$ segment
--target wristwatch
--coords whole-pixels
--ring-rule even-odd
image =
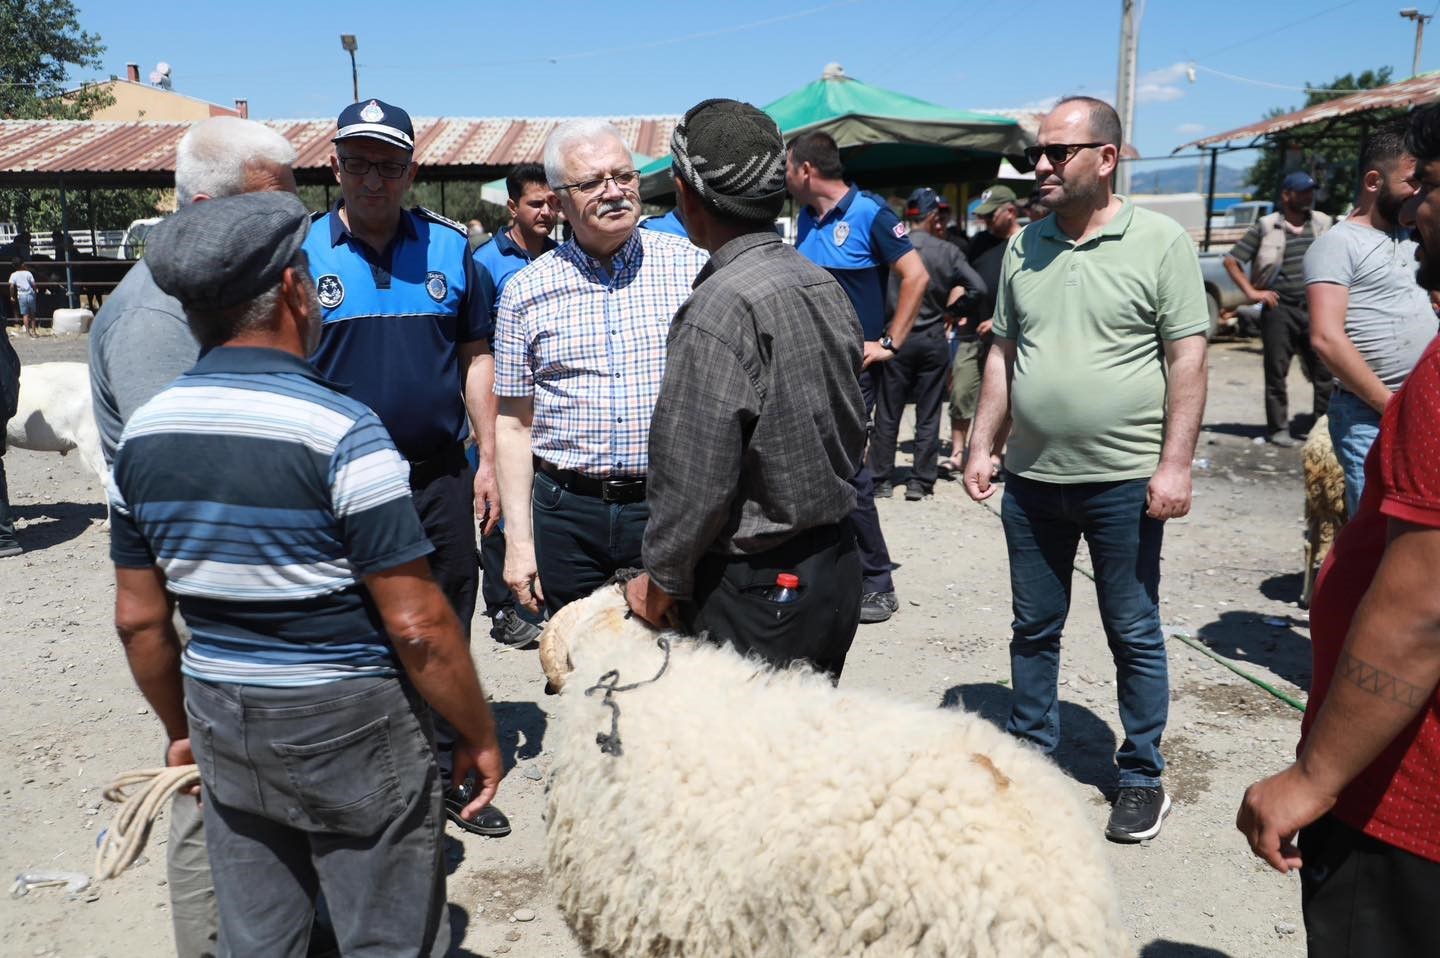
[[[878,340],[879,345],[892,353],[898,352],[897,348],[888,334],[883,334]]]

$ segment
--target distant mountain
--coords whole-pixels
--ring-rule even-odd
[[[1159,169],[1136,169],[1131,175],[1131,192],[1138,194],[1159,194],[1203,192],[1208,188],[1208,164],[1201,166],[1188,166]],[[1216,193],[1235,193],[1248,191],[1247,170],[1240,170],[1220,164],[1216,170]]]

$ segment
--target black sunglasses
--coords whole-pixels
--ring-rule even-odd
[[[1059,166],[1069,161],[1082,149],[1099,148],[1108,144],[1095,142],[1079,144],[1051,144],[1043,146],[1032,146],[1025,149],[1022,154],[1031,166],[1038,164],[1039,159],[1043,156],[1054,166]]]

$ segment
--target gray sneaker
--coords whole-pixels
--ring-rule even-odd
[[[536,645],[542,629],[527,622],[516,614],[503,612],[497,614],[491,629],[491,636],[500,645],[514,649],[523,649]]]
[[[898,609],[898,601],[894,591],[865,593],[862,597],[860,608],[860,623],[865,624],[873,624],[887,621]]]
[[[1297,441],[1286,430],[1278,430],[1267,437],[1270,444],[1286,448],[1290,448],[1297,445]]]

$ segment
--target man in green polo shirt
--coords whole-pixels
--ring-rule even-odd
[[[1010,563],[1014,628],[1011,644],[1012,694],[1007,730],[1051,752],[1059,743],[1058,649],[1070,602],[1072,564],[1082,535],[1089,547],[1103,626],[1116,664],[1119,710],[1126,737],[1117,752],[1118,793],[1105,834],[1114,841],[1137,842],[1157,836],[1171,804],[1163,789],[1160,744],[1168,713],[1167,661],[1158,608],[1159,565],[1164,521],[1188,514],[1191,497],[1190,467],[1205,402],[1208,313],[1195,247],[1176,221],[1135,206],[1109,190],[1121,143],[1120,119],[1108,104],[1084,96],[1062,100],[1045,118],[1027,158],[1035,164],[1036,196],[1054,215],[1032,224],[1010,243],[1001,266],[990,352],[965,472],[966,490],[978,502],[995,494],[989,462],[995,435],[1008,412],[1013,418],[1002,512]]]

